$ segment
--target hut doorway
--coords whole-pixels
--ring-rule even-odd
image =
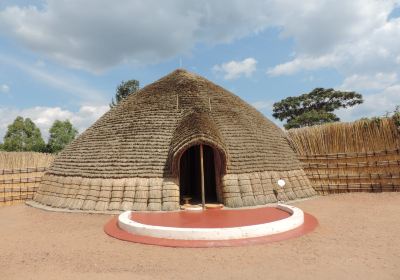
[[[182,155],[180,159],[180,174],[179,178],[180,182],[180,197],[192,197],[191,203],[202,203],[201,170],[201,149],[200,145],[195,145],[186,150]],[[205,202],[210,203],[217,202],[216,179],[214,151],[212,147],[206,145],[202,145],[203,155],[204,188]]]

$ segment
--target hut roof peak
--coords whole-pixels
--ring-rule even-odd
[[[204,78],[187,70],[182,68],[178,68],[166,76],[165,77],[165,78],[169,77],[172,78],[172,77],[180,79],[184,79],[195,80],[204,79]]]

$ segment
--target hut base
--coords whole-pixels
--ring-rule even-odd
[[[89,212],[128,211],[168,211],[179,210],[180,202],[179,186],[176,179],[170,178],[137,178],[115,179],[88,178],[74,177],[73,178],[46,174],[42,179],[41,186],[34,197],[35,205],[41,204],[53,208],[69,210],[80,210]],[[262,172],[224,175],[221,180],[222,202],[225,206],[233,208],[263,205],[280,201],[290,201],[310,197],[316,194],[303,170],[294,170],[290,171],[266,171]],[[279,179],[285,180],[286,184],[282,189],[276,184]]]

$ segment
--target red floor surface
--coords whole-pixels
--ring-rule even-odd
[[[152,213],[137,213],[133,212],[132,220],[143,224],[168,227],[195,228],[217,228],[236,227],[253,225],[271,222],[289,217],[290,214],[282,210],[272,207],[236,210],[217,210],[195,211],[164,212]]]
[[[263,222],[271,222],[274,217],[278,220],[290,216],[285,211],[286,215],[279,213],[284,211],[274,208],[266,207],[260,208],[236,210],[208,210],[203,213],[207,213],[205,217],[214,219],[208,222],[200,216],[202,213],[173,212],[153,213],[134,213],[136,221],[147,224],[169,226],[177,226],[176,222],[183,224],[186,227],[194,227],[195,224],[211,227],[224,227],[220,225],[241,226],[255,224]],[[267,236],[254,238],[210,241],[211,240],[180,240],[150,237],[131,234],[122,230],[118,226],[118,219],[116,216],[105,225],[104,230],[108,235],[118,239],[131,242],[171,247],[216,247],[239,246],[260,244],[284,240],[301,236],[312,231],[318,226],[318,222],[316,218],[308,213],[304,213],[304,224],[297,228],[283,233]],[[191,217],[196,217],[195,215],[198,215],[193,221],[187,220]],[[220,220],[228,217],[228,221]],[[243,220],[245,216],[249,220]],[[237,219],[235,215],[242,218]],[[145,220],[146,216],[151,218]],[[263,217],[269,220],[262,220]],[[155,217],[157,215],[163,219]],[[137,220],[137,215],[141,220]],[[229,213],[220,213],[222,212],[231,212]],[[170,220],[170,217],[176,217]],[[262,212],[270,212],[269,214]],[[252,221],[257,223],[250,223]]]

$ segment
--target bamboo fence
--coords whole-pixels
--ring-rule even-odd
[[[48,154],[28,152],[0,152],[0,206],[20,203],[26,200],[32,199],[41,181],[43,175],[53,160],[53,156]]]
[[[289,130],[287,134],[291,145],[296,152],[303,165],[304,169],[314,188],[318,193],[323,194],[349,192],[367,192],[400,191],[400,130],[393,119],[389,118],[371,120],[363,120],[352,123],[337,123],[313,127]]]

